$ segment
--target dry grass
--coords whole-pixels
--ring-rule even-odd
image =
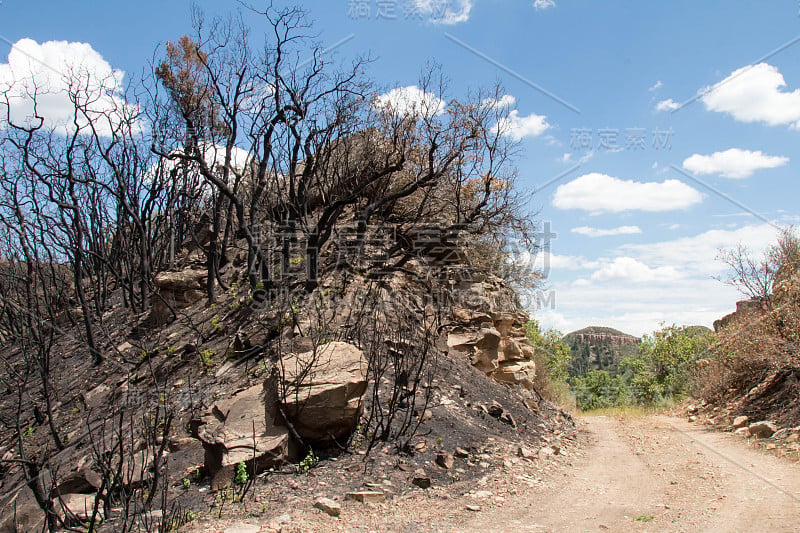
[[[701,373],[696,394],[711,404],[721,405],[734,403],[738,411],[744,414],[756,414],[760,417],[778,419],[797,425],[800,419],[797,391],[800,387],[800,349],[800,275],[796,275],[782,281],[774,287],[772,296],[762,309],[756,309],[735,317],[719,331],[717,343],[712,347],[713,357]]]

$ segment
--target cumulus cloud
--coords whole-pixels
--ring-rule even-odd
[[[789,158],[782,156],[773,156],[764,154],[760,151],[754,151],[733,148],[708,155],[694,154],[683,161],[683,168],[697,174],[718,174],[723,177],[735,179],[747,178],[753,174],[755,170],[780,167],[789,162]]]
[[[580,256],[572,256],[566,255],[550,254],[547,259],[548,259],[550,268],[554,270],[581,270],[595,268],[598,264],[593,261],[589,261],[585,258]]]
[[[419,116],[442,113],[445,109],[446,103],[434,94],[423,90],[415,85],[410,86],[395,88],[384,94],[380,95],[375,98],[375,107],[386,109],[399,115]]]
[[[660,323],[701,324],[711,327],[713,321],[732,311],[740,297],[735,288],[716,280],[713,276],[725,276],[726,265],[715,260],[720,248],[731,248],[741,243],[749,247],[756,258],[778,237],[778,230],[767,224],[755,224],[727,230],[711,230],[695,235],[652,243],[622,245],[613,250],[617,259],[603,258],[594,261],[564,256],[566,265],[591,264],[592,273],[576,281],[564,271],[552,270],[554,277],[550,286],[555,292],[556,309],[541,309],[534,314],[544,326],[553,325],[568,331],[591,325],[610,326],[635,335],[653,331],[660,327]],[[651,281],[636,282],[632,280],[645,278]]]
[[[589,173],[557,188],[553,200],[553,206],[562,209],[579,209],[595,213],[611,212],[616,213],[627,211],[643,211],[654,212],[684,209],[702,202],[703,194],[678,180],[671,179],[660,182],[638,182],[631,180],[625,180],[599,173]]]
[[[633,282],[645,282],[662,280],[671,280],[679,277],[677,270],[671,266],[658,267],[654,268],[650,267],[644,263],[631,257],[619,257],[600,268],[592,274],[591,279],[595,281],[622,280]]]
[[[776,67],[765,63],[761,63],[741,68],[733,72],[726,78],[715,85],[701,89],[701,99],[708,110],[728,114],[742,122],[762,122],[768,125],[790,125],[794,128],[800,128],[800,89],[789,91],[784,90],[787,86],[783,76]]]
[[[658,102],[656,106],[656,111],[670,111],[678,109],[681,105],[671,99],[667,99]]]
[[[727,230],[719,229],[710,230],[694,236],[653,243],[621,245],[620,252],[638,259],[651,265],[664,266],[681,265],[682,269],[706,277],[724,272],[726,266],[716,259],[721,249],[733,249],[739,244],[746,246],[758,258],[765,248],[777,240],[779,230],[768,224],[755,224]]]
[[[124,96],[124,72],[113,68],[90,44],[77,42],[49,41],[40,44],[32,39],[24,38],[13,44],[8,56],[8,62],[0,65],[0,90],[8,93],[9,102],[0,104],[0,114],[5,115],[8,110],[13,122],[21,124],[38,124],[39,120],[34,115],[43,118],[44,126],[62,134],[76,131],[75,120],[80,128],[84,130],[91,120],[100,135],[108,135],[128,118],[136,115],[139,109],[126,103]],[[77,100],[78,107],[85,109],[86,113],[75,118],[75,104],[71,101],[71,97]],[[140,125],[132,121],[132,127],[138,130]],[[0,121],[0,127],[3,127],[4,116]]]
[[[505,94],[498,99],[494,98],[487,98],[482,101],[483,105],[492,108],[508,108],[513,107],[516,103],[516,99],[513,95]]]
[[[614,228],[606,229],[596,228],[585,226],[576,227],[571,229],[571,232],[591,237],[599,237],[621,235],[639,234],[643,231],[637,226],[621,226]]]
[[[430,21],[436,24],[449,25],[454,25],[469,20],[471,10],[473,6],[473,0],[413,0],[418,11],[425,16],[429,17]]]
[[[498,125],[503,133],[511,137],[515,140],[520,140],[526,137],[533,136],[539,136],[551,127],[546,120],[546,116],[533,114],[525,116],[520,115],[517,109],[512,109],[506,118],[502,119]],[[483,105],[494,108],[498,107],[503,108],[508,108],[512,107],[516,104],[516,100],[514,96],[507,94],[498,99],[490,98],[483,100]]]
[[[533,114],[525,116],[520,115],[518,110],[511,110],[507,118],[503,119],[499,125],[502,131],[513,139],[518,140],[531,136],[539,136],[550,128],[550,124],[546,121],[546,116]]]
[[[556,6],[555,0],[534,0],[533,7],[538,10],[543,10],[551,8]]]

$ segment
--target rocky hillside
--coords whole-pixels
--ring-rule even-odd
[[[606,370],[612,373],[616,373],[619,362],[625,357],[634,355],[641,339],[612,328],[596,326],[591,326],[564,335],[564,341],[570,346],[571,354],[570,376],[583,376],[590,370]]]
[[[56,340],[52,385],[57,399],[53,417],[66,444],[57,454],[49,451],[48,425],[36,423],[36,402],[22,406],[31,418],[23,440],[27,455],[48,454],[48,466],[37,479],[40,494],[30,487],[20,466],[4,466],[0,483],[0,531],[32,531],[44,525],[47,505],[66,524],[102,519],[109,531],[126,521],[141,525],[163,519],[176,526],[230,498],[256,497],[265,490],[295,495],[310,468],[325,472],[330,496],[391,499],[415,487],[447,484],[484,473],[491,463],[486,451],[496,437],[535,451],[572,434],[571,418],[541,398],[532,387],[536,369],[523,327],[529,316],[520,309],[513,289],[492,274],[460,276],[449,292],[445,315],[429,324],[423,318],[435,308],[413,275],[396,273],[380,291],[358,276],[347,279],[339,271],[326,278],[314,294],[338,294],[337,298],[295,301],[287,316],[268,306],[259,309],[235,288],[245,273],[239,266],[241,253],[222,272],[222,281],[231,288],[209,307],[200,288],[204,273],[186,250],[183,269],[159,274],[154,280],[159,302],[131,328],[125,321],[111,331],[119,358],[95,367],[80,357],[75,333],[66,325]],[[367,295],[404,304],[376,322],[384,328],[366,327],[362,335],[337,333],[353,316],[354,302],[368,300]],[[3,433],[3,458],[17,455],[13,432]],[[8,389],[0,406],[9,418],[17,407]],[[276,334],[276,324],[290,315],[295,327],[286,334]],[[393,483],[363,490],[366,479],[383,476]],[[163,490],[151,505],[123,498],[139,498],[154,490]],[[262,508],[265,516],[280,514],[281,498]],[[106,484],[115,483],[119,494],[108,500]]]
[[[714,322],[718,340],[709,359],[700,361],[700,380],[699,401],[690,407],[690,417],[729,430],[746,437],[770,438],[768,446],[780,453],[797,452],[800,427],[800,363],[796,346],[800,338],[800,305],[800,275],[795,267],[794,274],[787,274],[787,268],[773,286],[769,296],[737,302],[735,311]]]

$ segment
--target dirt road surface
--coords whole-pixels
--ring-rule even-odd
[[[624,420],[608,417],[587,417],[582,420],[592,439],[582,459],[563,471],[563,478],[550,486],[526,495],[493,512],[481,514],[455,530],[462,531],[649,531],[800,532],[800,465],[751,449],[742,438],[706,429],[672,417],[656,416]]]

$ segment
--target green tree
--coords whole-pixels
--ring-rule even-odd
[[[620,364],[620,371],[627,381],[633,398],[639,404],[658,404],[671,399],[681,400],[689,392],[696,360],[708,357],[709,345],[714,340],[714,333],[705,328],[672,325],[655,332],[651,335],[645,335],[636,356],[623,359]]]
[[[541,331],[538,321],[532,320],[527,323],[525,327],[527,337],[534,349],[535,353],[534,357],[537,367],[537,385],[541,392],[550,399],[562,403],[571,403],[568,384],[569,370],[571,359],[571,351],[569,346],[563,339],[563,335],[560,331],[553,329]]]
[[[552,328],[542,332],[538,323],[535,319],[526,324],[526,334],[533,347],[545,353],[544,361],[547,372],[552,381],[561,382],[566,382],[568,375],[568,370],[571,358],[570,352],[570,348],[563,339],[563,334],[559,331]]]

